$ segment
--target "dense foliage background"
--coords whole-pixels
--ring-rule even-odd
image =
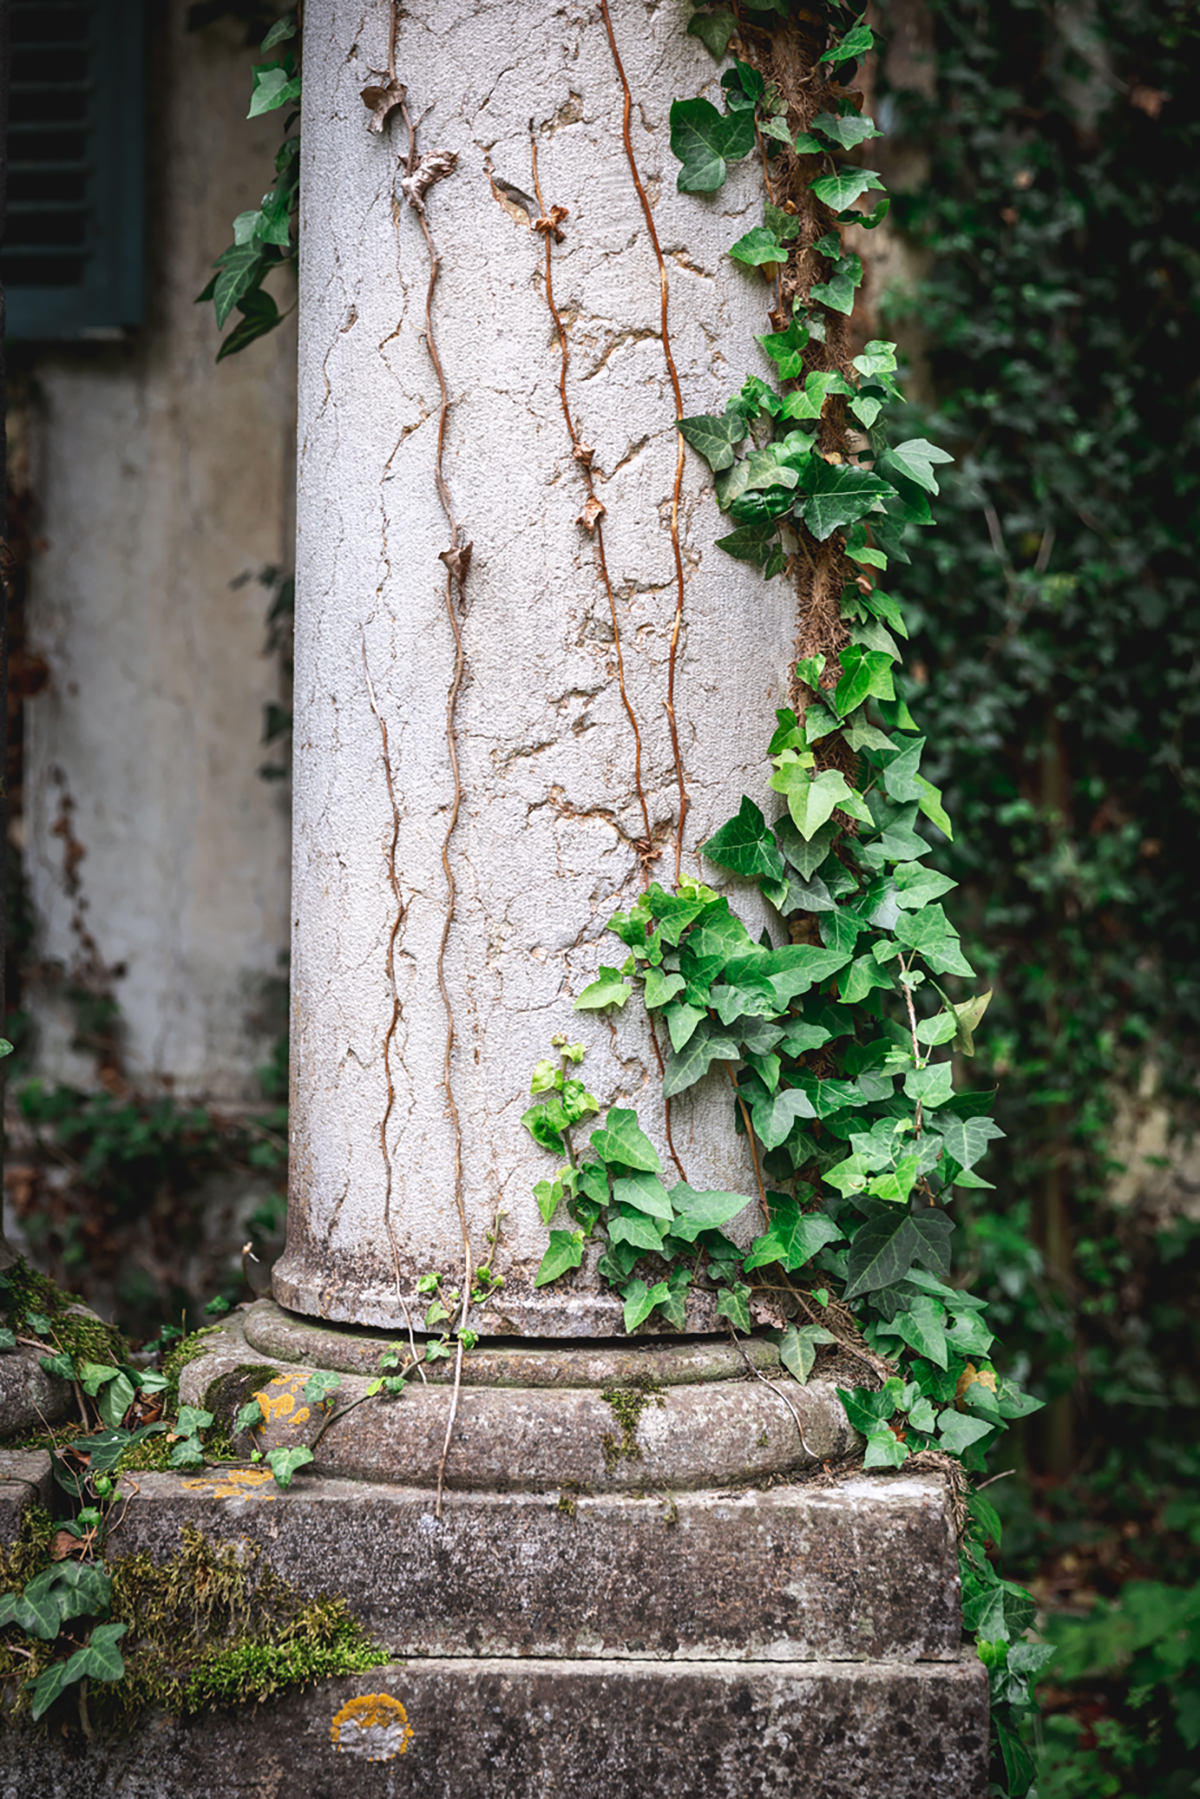
[[[940,520],[896,585],[922,605],[917,690],[959,835],[944,865],[963,882],[956,923],[996,989],[974,1068],[979,1085],[999,1086],[997,1116],[1009,1134],[988,1165],[995,1192],[977,1195],[965,1249],[1015,1357],[1049,1406],[1026,1430],[1017,1474],[990,1490],[1006,1521],[1006,1569],[1067,1615],[1045,1731],[1041,1793],[1200,1793],[1194,1758],[1200,1739],[1200,1344],[1200,1202],[1162,1168],[1185,1159],[1195,1117],[1200,918],[1196,900],[1200,790],[1200,611],[1195,551],[1200,483],[1200,108],[1200,6],[1108,0],[1070,7],[1027,0],[933,0],[919,16],[896,0],[878,10],[885,34],[928,37],[933,58],[884,59],[884,116],[912,173],[893,215],[927,260],[917,294],[882,296],[885,321],[909,342],[933,411],[928,435],[958,451]],[[1127,1128],[1134,1094],[1172,1115],[1167,1155],[1144,1157]]]

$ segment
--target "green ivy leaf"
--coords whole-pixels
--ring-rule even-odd
[[[280,107],[298,98],[301,92],[301,79],[291,71],[290,56],[286,62],[273,62],[255,66],[251,104],[246,118],[253,118]]]
[[[917,911],[956,887],[957,883],[945,875],[926,868],[915,862],[902,864],[896,868],[894,875],[897,903],[902,909]]]
[[[679,1182],[670,1195],[675,1214],[671,1234],[687,1242],[694,1242],[703,1231],[719,1229],[746,1210],[753,1202],[742,1194],[718,1190],[695,1191],[687,1183]]]
[[[295,1474],[300,1468],[313,1462],[314,1458],[313,1452],[307,1445],[299,1444],[285,1447],[281,1446],[269,1450],[265,1458],[278,1486],[285,1490],[289,1488]]]
[[[933,466],[952,463],[954,459],[949,453],[923,438],[907,441],[890,449],[882,460],[929,493],[936,495],[940,492]]]
[[[750,1334],[752,1327],[749,1310],[749,1302],[751,1290],[746,1284],[740,1282],[721,1289],[717,1298],[716,1309],[717,1315],[728,1318],[736,1330],[740,1330],[745,1334]]]
[[[771,1195],[772,1217],[770,1230],[754,1241],[743,1265],[746,1271],[778,1262],[789,1272],[794,1272],[805,1265],[820,1249],[843,1238],[845,1234],[834,1221],[822,1212],[802,1212],[796,1201],[785,1195]]]
[[[615,1178],[613,1184],[614,1199],[619,1203],[654,1218],[670,1221],[674,1215],[671,1198],[657,1175],[644,1171],[639,1171],[629,1176]]]
[[[960,1456],[968,1446],[986,1436],[995,1427],[986,1420],[947,1408],[941,1413],[938,1424],[939,1446],[948,1453]]]
[[[72,1381],[77,1377],[72,1357],[67,1353],[63,1352],[52,1356],[39,1356],[39,1364],[46,1373],[61,1379]]]
[[[771,777],[769,784],[772,789],[785,795],[793,822],[802,837],[809,841],[829,819],[836,808],[843,806],[851,793],[843,774],[837,770],[826,770],[818,774],[793,759],[784,762]]]
[[[885,1424],[876,1427],[868,1436],[864,1460],[864,1468],[901,1466],[907,1458],[908,1446]]]
[[[843,149],[848,150],[867,140],[883,136],[872,120],[857,113],[850,113],[842,117],[822,112],[813,119],[811,129]]]
[[[714,473],[730,468],[735,460],[735,447],[743,441],[747,433],[746,421],[740,411],[730,410],[722,415],[698,415],[677,421],[677,428],[687,442],[703,456]]]
[[[583,1255],[584,1232],[580,1230],[571,1231],[550,1231],[549,1244],[535,1278],[535,1287],[541,1287],[558,1278],[566,1272],[579,1266]]]
[[[774,267],[786,262],[788,253],[771,230],[761,226],[756,226],[734,243],[727,254],[749,267]]]
[[[693,1085],[705,1075],[714,1061],[733,1061],[739,1059],[739,1048],[735,1039],[703,1026],[691,1034],[683,1051],[672,1053],[667,1059],[663,1085],[664,1097],[671,1097]]]
[[[601,966],[597,979],[585,988],[574,1002],[574,1010],[604,1010],[610,1006],[623,1007],[632,992],[632,987],[615,968]]]
[[[812,456],[801,479],[801,486],[807,497],[796,505],[802,509],[804,521],[818,541],[826,541],[836,529],[843,528],[863,519],[873,508],[877,500],[894,491],[877,473],[846,464],[831,464],[819,456]]]
[[[757,340],[762,346],[766,353],[776,364],[779,379],[786,381],[799,378],[803,372],[803,353],[809,342],[809,331],[794,316],[784,332],[760,335]]]
[[[904,1087],[906,1096],[915,1102],[919,1101],[925,1109],[933,1109],[942,1105],[951,1098],[953,1091],[953,1068],[949,1061],[926,1066],[922,1069],[911,1069],[905,1074]]]
[[[810,191],[821,201],[835,211],[840,212],[846,210],[865,192],[875,189],[883,190],[884,184],[876,172],[855,167],[843,167],[833,174],[819,178],[811,184]]]
[[[233,1435],[239,1435],[244,1431],[256,1428],[264,1422],[264,1415],[258,1399],[253,1397],[239,1409],[234,1420]]]
[[[722,9],[714,12],[695,14],[687,26],[687,34],[698,37],[717,60],[725,55],[730,40],[736,29],[736,20],[731,12]]]
[[[874,43],[873,33],[865,24],[859,23],[852,28],[834,47],[824,53],[819,59],[820,63],[828,62],[836,64],[847,61],[856,60],[870,51]]]
[[[863,278],[863,267],[861,259],[856,255],[850,255],[840,260],[827,282],[813,284],[810,290],[810,298],[846,316],[853,312],[855,301],[855,292]]]
[[[664,1013],[673,1050],[677,1053],[681,1053],[706,1017],[706,1011],[701,1007],[680,1001],[668,1004]]]
[[[780,1146],[790,1134],[796,1121],[802,1118],[810,1119],[816,1116],[814,1108],[808,1095],[799,1089],[789,1088],[756,1102],[752,1110],[754,1129],[764,1147],[769,1150]]]
[[[308,1404],[326,1403],[330,1395],[341,1388],[341,1375],[325,1370],[316,1370],[308,1377],[303,1390],[303,1397]]]
[[[751,152],[755,144],[754,110],[752,106],[723,115],[706,99],[674,101],[669,114],[671,150],[683,166],[676,180],[679,192],[716,192],[725,182],[728,161],[737,160]]]
[[[945,1312],[943,1306],[930,1296],[919,1295],[891,1320],[888,1329],[897,1335],[920,1355],[926,1356],[944,1371],[948,1366],[949,1351],[945,1329]],[[932,1429],[932,1418],[927,1426],[921,1426],[914,1414],[913,1421],[916,1428]]]
[[[774,879],[781,879],[785,872],[784,858],[761,811],[748,796],[743,796],[737,817],[724,825],[702,846],[702,852],[708,859],[739,874],[751,877],[763,876]]]
[[[819,1325],[807,1324],[800,1326],[789,1324],[785,1329],[780,1346],[780,1358],[783,1365],[801,1385],[805,1385],[815,1362],[817,1347],[836,1343],[837,1339],[833,1333]]]
[[[773,553],[773,547],[777,541],[777,526],[768,520],[766,523],[741,525],[733,532],[716,540],[716,546],[738,559],[765,568]]]
[[[615,1206],[609,1208],[605,1218],[605,1224],[611,1244],[625,1243],[644,1251],[655,1252],[659,1250],[666,1229],[657,1225],[654,1219],[637,1210]]]
[[[648,1010],[660,1009],[683,992],[686,984],[682,974],[649,967],[646,973],[643,995],[644,1002]]]
[[[613,1107],[608,1113],[605,1126],[592,1133],[589,1143],[600,1160],[609,1165],[618,1164],[630,1169],[658,1175],[662,1173],[662,1163],[653,1145],[638,1125],[636,1112],[628,1108]]]
[[[667,1282],[659,1282],[650,1287],[644,1280],[633,1280],[621,1289],[624,1302],[624,1328],[627,1333],[633,1333],[649,1317],[656,1307],[668,1299],[670,1292]]]

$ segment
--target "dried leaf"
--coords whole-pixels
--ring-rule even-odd
[[[456,546],[439,553],[439,558],[445,564],[460,590],[464,587],[471,561],[473,544],[469,542],[461,546]]]
[[[568,209],[560,206],[553,206],[547,216],[541,216],[534,221],[533,229],[544,235],[552,234],[555,242],[560,243],[564,240],[565,234],[560,227],[569,216]]]
[[[594,532],[599,521],[606,513],[606,506],[593,494],[587,502],[583,510],[575,521],[590,533]]]
[[[429,189],[438,181],[447,177],[454,172],[458,161],[458,153],[449,151],[438,151],[419,158],[412,174],[401,179],[400,186],[409,202],[418,213],[424,214],[424,198]]]
[[[367,129],[374,134],[382,134],[392,113],[401,106],[406,97],[407,90],[405,84],[386,71],[379,72],[371,71],[372,79],[361,91],[361,97],[371,114]]]
[[[573,447],[573,458],[589,469],[593,466],[596,452],[592,447],[579,440]]]
[[[787,1320],[779,1306],[768,1300],[753,1298],[750,1302],[750,1311],[752,1319],[757,1323],[767,1327],[781,1329],[785,1328]]]

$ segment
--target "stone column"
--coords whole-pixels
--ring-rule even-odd
[[[622,137],[624,92],[599,6],[512,0],[471,11],[446,0],[412,0],[399,24],[394,60],[423,156],[458,158],[423,198],[440,269],[426,334],[429,244],[402,188],[409,142],[399,107],[376,132],[360,90],[387,85],[388,0],[309,0],[305,8],[295,766],[292,1181],[289,1240],[273,1289],[286,1307],[323,1318],[392,1327],[406,1321],[421,1274],[462,1270],[464,1222],[476,1262],[500,1211],[502,1292],[475,1326],[490,1333],[581,1337],[619,1332],[620,1306],[588,1269],[539,1292],[532,1283],[547,1240],[530,1188],[556,1166],[521,1127],[533,1067],[560,1031],[588,1046],[582,1074],[601,1105],[633,1104],[665,1153],[658,1069],[644,1013],[575,1014],[574,996],[625,953],[605,922],[638,895],[648,819],[651,878],[673,882],[680,795],[666,704],[672,631],[683,589],[675,688],[679,746],[688,796],[682,868],[718,884],[726,880],[696,850],[747,793],[765,800],[765,745],[786,689],[793,596],[712,547],[723,530],[705,465],[688,451],[678,503],[679,580],[672,535],[677,413],[661,330],[660,267]],[[764,309],[761,280],[725,254],[761,178],[748,160],[712,201],[677,193],[666,118],[673,97],[720,93],[713,58],[687,30],[688,6],[612,0],[612,22],[631,91],[632,147],[669,282],[669,338],[686,414],[723,410],[734,370],[754,365]],[[692,1184],[752,1192],[752,1172],[721,1070],[673,1106],[674,1141]],[[559,338],[548,306],[532,148],[546,209],[566,208],[552,252],[554,296],[571,348],[565,390],[577,437],[590,449],[601,533],[582,522],[589,486],[561,408]],[[461,594],[440,557],[453,546],[447,508],[473,552]],[[455,705],[458,795],[446,725],[458,630],[464,659]],[[448,397],[439,499],[437,345]],[[736,904],[756,932],[758,896],[742,891]],[[612,607],[598,563],[602,532]],[[445,1082],[448,1009],[455,1033]]]

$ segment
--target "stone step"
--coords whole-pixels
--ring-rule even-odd
[[[262,1468],[229,1467],[190,1477],[142,1473],[121,1482],[128,1503],[109,1548],[114,1556],[146,1549],[159,1561],[175,1553],[185,1521],[217,1539],[249,1538],[261,1544],[266,1563],[305,1594],[342,1593],[368,1632],[396,1655],[707,1659],[792,1662],[810,1660],[955,1661],[962,1635],[955,1541],[943,1484],[935,1475],[861,1475],[833,1484],[816,1480],[751,1491],[629,1495],[446,1493],[440,1521],[428,1490],[300,1476],[285,1494]]]
[[[984,1799],[987,1789],[987,1682],[983,1665],[973,1655],[952,1663],[768,1663],[427,1659],[382,1666],[365,1675],[329,1680],[269,1703],[195,1718],[151,1718],[130,1737],[80,1746],[24,1728],[0,1733],[0,1789],[7,1799],[278,1799],[537,1799],[841,1799]]]

